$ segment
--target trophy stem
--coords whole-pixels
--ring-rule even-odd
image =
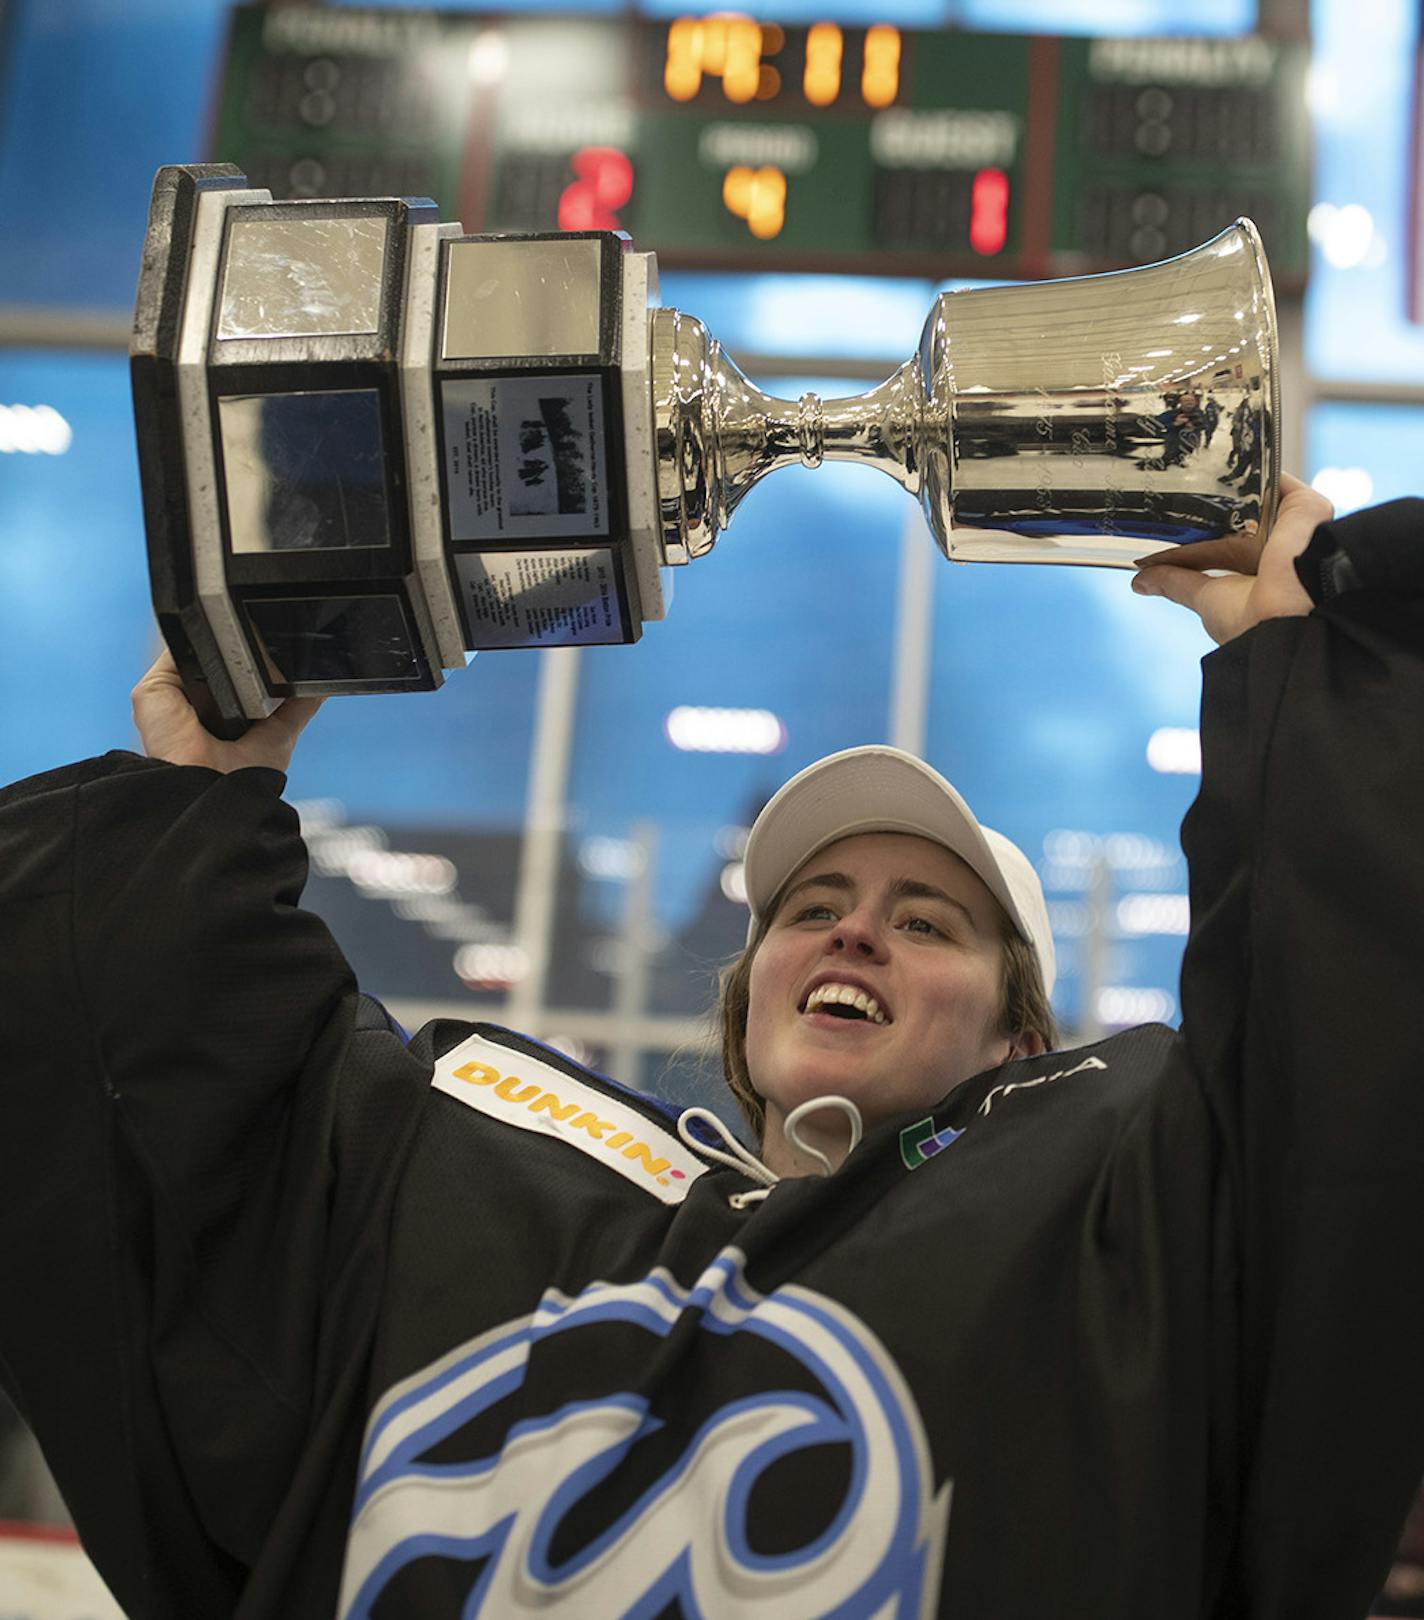
[[[808,466],[818,466],[823,459],[857,462],[877,467],[895,479],[911,494],[919,494],[921,483],[918,460],[918,442],[921,435],[923,404],[918,357],[905,363],[883,383],[862,394],[824,401],[814,393],[803,394],[794,406],[761,395],[770,408],[780,413],[793,412],[802,462]]]
[[[765,475],[788,464],[816,467],[829,458],[880,467],[912,494],[920,494],[924,399],[918,355],[909,360],[882,384],[862,394],[825,401],[810,391],[795,402],[777,399],[755,387],[698,322],[668,308],[652,312],[658,490],[666,562],[683,563],[708,552],[746,494]]]

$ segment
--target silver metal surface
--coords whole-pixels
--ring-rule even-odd
[[[511,241],[489,238],[458,241],[450,247],[440,358],[447,360],[591,354],[599,349],[600,244],[596,239]]]
[[[291,216],[230,219],[216,334],[219,339],[297,337],[370,333],[378,329],[388,224],[386,217],[311,218]]]
[[[780,401],[753,387],[698,322],[670,308],[654,312],[652,337],[658,488],[666,561],[680,563],[707,553],[751,486],[779,466],[841,460],[877,466],[918,497],[940,549],[953,560],[1075,563],[1127,567],[1144,553],[1270,525],[1279,477],[1278,339],[1268,267],[1255,226],[1241,219],[1202,247],[1160,264],[1105,275],[941,294],[930,311],[917,353],[876,389],[845,399]]]

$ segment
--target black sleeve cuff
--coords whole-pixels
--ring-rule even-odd
[[[105,754],[51,769],[8,785],[0,786],[0,808],[47,792],[63,790],[105,777],[152,768],[162,768],[162,763],[126,750],[112,750]]]
[[[1317,607],[1349,592],[1366,591],[1387,596],[1405,596],[1424,593],[1424,500],[1406,497],[1320,524],[1307,547],[1295,561],[1296,572],[1303,586]]]
[[[0,785],[0,808],[46,793],[83,785],[112,776],[130,775],[147,771],[202,770],[215,777],[221,773],[205,766],[177,766],[166,761],[145,756],[129,750],[110,750],[106,754],[65,765],[7,785]],[[238,768],[243,772],[260,772],[270,777],[278,796],[285,790],[287,775],[273,767],[256,765]]]

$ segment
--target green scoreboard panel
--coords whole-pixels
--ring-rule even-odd
[[[669,267],[840,271],[1006,280],[1083,273],[1156,260],[1195,246],[1245,212],[1258,223],[1281,289],[1299,289],[1306,275],[1310,163],[1304,42],[1278,39],[1088,39],[761,22],[733,15],[671,19],[249,6],[234,11],[210,157],[233,163],[276,196],[426,195],[470,233],[622,228]]]

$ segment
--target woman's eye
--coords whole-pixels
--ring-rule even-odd
[[[944,930],[928,918],[917,916],[907,919],[902,926],[908,931],[920,932],[930,934],[943,934]]]
[[[824,903],[812,903],[803,907],[798,911],[794,920],[799,921],[833,917],[834,913],[831,907]]]

